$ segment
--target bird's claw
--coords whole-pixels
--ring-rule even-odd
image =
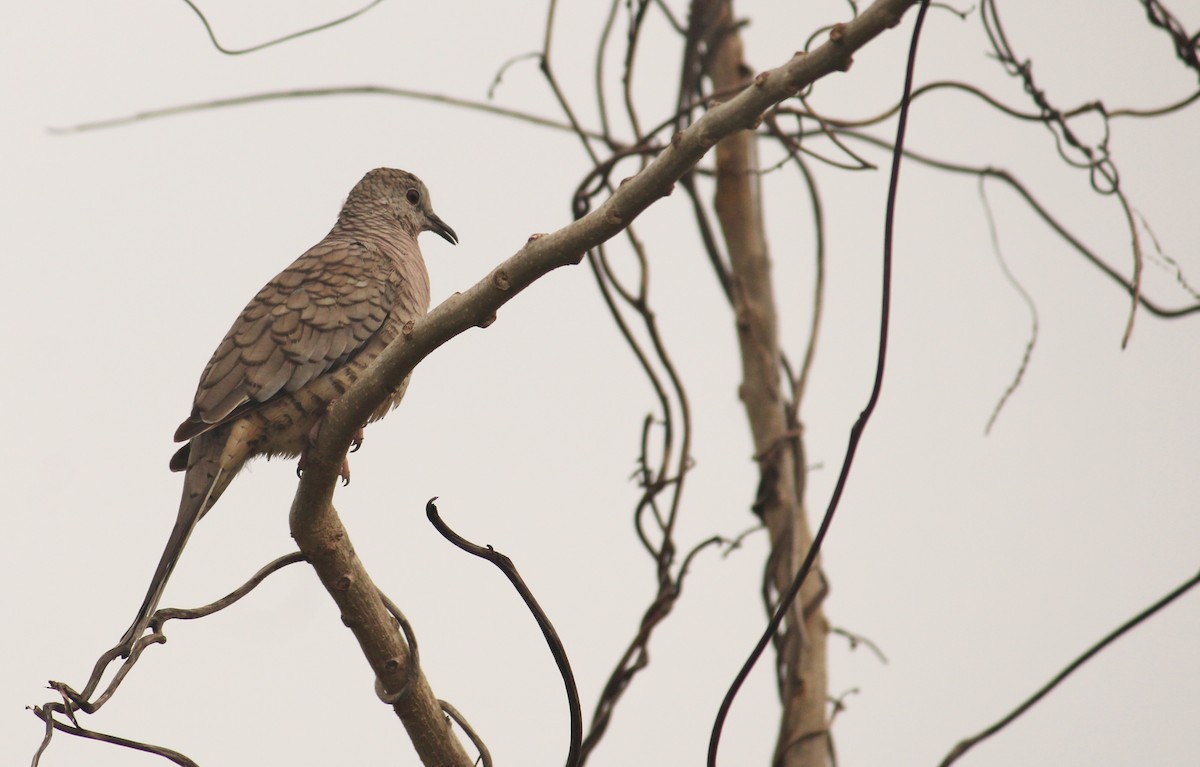
[[[350,470],[348,458],[344,458],[338,472],[338,476],[342,479],[343,486],[347,486],[350,482]],[[302,454],[298,461],[296,469],[296,474],[298,478],[302,478],[304,469],[306,468],[306,455]]]
[[[324,418],[324,414],[315,421],[308,434],[308,448],[315,446]],[[349,453],[357,452],[361,447],[365,438],[364,427],[359,427],[352,438]],[[350,479],[350,471],[348,459],[344,457],[337,475],[342,479],[343,486],[349,485]],[[297,466],[297,476],[301,477],[305,467],[307,451],[303,451],[300,456]],[[331,400],[326,406],[326,413],[333,403],[337,400]]]

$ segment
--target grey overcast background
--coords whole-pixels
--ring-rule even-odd
[[[181,479],[166,466],[201,369],[232,319],[260,285],[327,232],[346,193],[367,169],[386,164],[419,173],[463,244],[422,239],[437,301],[474,283],[533,234],[569,223],[569,198],[587,163],[571,135],[441,105],[384,97],[345,97],[264,103],[61,137],[46,129],[195,101],[294,87],[383,84],[481,99],[506,58],[540,48],[545,3],[384,3],[353,23],[252,55],[220,56],[182,2],[8,3],[1,12],[4,263],[2,417],[4,631],[0,633],[0,763],[27,764],[42,732],[24,706],[48,701],[47,678],[79,684],[132,618],[174,518]],[[831,693],[850,693],[834,727],[840,765],[934,765],[954,743],[997,719],[1098,638],[1195,572],[1200,555],[1199,317],[1167,322],[1139,312],[1129,348],[1120,350],[1129,297],[1055,237],[1006,189],[990,186],[1003,254],[1038,306],[1041,333],[1025,380],[987,438],[983,426],[1022,358],[1031,319],[993,254],[975,181],[905,167],[898,214],[893,334],[888,378],[825,552],[831,622],[877,642],[889,663],[831,637]],[[559,679],[535,626],[499,573],[447,545],[425,522],[422,504],[433,495],[458,531],[510,554],[556,623],[575,667],[587,713],[651,597],[654,575],[630,528],[638,431],[654,400],[583,267],[556,271],[505,307],[492,327],[457,338],[421,365],[402,409],[372,429],[336,502],[367,569],[414,622],[431,685],[469,717],[501,765],[559,763],[567,747],[567,714]],[[236,608],[197,623],[172,625],[89,727],[176,748],[204,764],[417,764],[402,728],[374,696],[369,670],[313,574],[300,565],[276,576]],[[1185,765],[1200,762],[1200,595],[1190,594],[1101,655],[1017,724],[964,759],[963,765]],[[741,409],[733,325],[678,196],[661,201],[638,222],[652,258],[652,298],[696,413],[695,469],[684,497],[680,545],[746,529],[756,479]],[[652,641],[652,661],[621,703],[595,765],[701,764],[718,702],[765,623],[757,592],[766,536],[754,534],[731,556],[700,556],[675,614]],[[813,470],[808,502],[814,515],[824,509],[851,424],[867,398],[874,355],[885,174],[820,171],[830,227],[827,315],[803,416]],[[1135,2],[1078,2],[1000,4],[1008,34],[1056,103],[1151,107],[1187,96],[1197,85]],[[1063,167],[1044,128],[1005,120],[963,96],[933,94],[912,111],[912,148],[1012,170],[1105,260],[1130,273],[1129,237],[1116,201],[1091,193],[1084,173]],[[296,484],[291,463],[257,463],[237,481],[194,536],[164,602],[191,607],[222,595],[271,558],[292,549],[285,517]],[[1111,143],[1124,187],[1168,254],[1199,284],[1200,107],[1155,122],[1113,121]],[[791,175],[768,178],[768,222],[787,346],[798,356],[807,332],[812,265],[808,201]],[[819,83],[814,102],[829,114],[865,118],[897,96],[912,17],[860,53],[851,71]],[[978,19],[933,12],[925,35],[918,79],[964,78],[1023,108],[1026,101],[987,55]],[[847,18],[845,3],[739,2],[749,62],[761,69],[781,64],[819,26]],[[203,2],[224,43],[247,46],[353,10],[357,2]],[[586,123],[595,123],[590,66],[606,3],[560,2],[554,64]],[[764,662],[737,701],[722,743],[722,765],[766,765],[773,745],[777,708],[770,662]],[[677,80],[677,43],[656,20],[641,47],[639,103],[648,123],[662,115]],[[495,102],[555,118],[558,112],[532,61],[508,70]],[[161,760],[59,735],[43,764],[152,765]],[[1190,302],[1160,258],[1150,260],[1145,292],[1169,307]],[[1200,15],[1175,2],[1193,31]]]

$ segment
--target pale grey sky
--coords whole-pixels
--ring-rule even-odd
[[[96,656],[117,640],[137,607],[174,517],[181,478],[167,471],[173,429],[188,412],[197,377],[223,332],[260,285],[326,233],[347,190],[368,169],[386,164],[419,173],[463,244],[423,239],[436,301],[477,281],[528,237],[568,223],[570,195],[588,165],[572,136],[444,106],[385,97],[342,97],[241,107],[62,137],[47,128],[206,99],[305,86],[387,84],[482,99],[502,61],[540,47],[545,3],[438,5],[390,0],[345,27],[244,57],[218,55],[184,3],[137,2],[111,6],[76,1],[5,8],[0,56],[7,107],[1,114],[7,299],[4,303],[3,454],[9,525],[0,558],[9,614],[0,650],[0,762],[24,764],[42,733],[24,706],[47,701],[46,678],[82,684]],[[1140,312],[1129,348],[1120,350],[1129,297],[1052,235],[1007,189],[989,186],[1004,255],[1040,310],[1040,337],[1024,382],[987,438],[982,428],[1022,357],[1030,319],[993,255],[975,182],[905,167],[898,218],[892,348],[884,390],[825,551],[831,622],[876,641],[890,663],[831,639],[831,692],[855,690],[834,728],[841,765],[934,765],[957,740],[990,724],[1104,634],[1197,570],[1200,410],[1196,405],[1200,317],[1166,322]],[[559,679],[534,624],[500,575],[441,541],[422,515],[431,495],[460,533],[510,554],[556,624],[575,667],[586,715],[651,596],[653,571],[631,532],[634,463],[641,420],[656,404],[582,266],[554,273],[506,306],[493,326],[458,338],[420,365],[403,408],[370,430],[336,502],[366,567],[413,621],[430,684],[468,716],[500,764],[553,764],[565,757],[567,716]],[[203,764],[417,764],[401,727],[373,695],[369,670],[314,576],[294,566],[225,614],[169,630],[89,727],[176,748]],[[1191,594],[1109,650],[1008,731],[973,751],[962,765],[1185,765],[1200,759],[1200,597]],[[669,347],[688,385],[697,429],[679,533],[680,545],[748,528],[756,477],[739,401],[733,326],[677,196],[655,205],[638,224],[653,261],[652,297]],[[700,556],[676,612],[651,644],[652,662],[623,700],[594,764],[701,764],[719,699],[765,624],[757,592],[766,539],[756,534],[730,557]],[[852,424],[870,391],[886,174],[820,171],[830,229],[827,315],[804,413],[814,515],[823,510]],[[1084,1],[1002,9],[1010,38],[1057,103],[1150,107],[1181,98],[1197,86],[1131,1],[1097,13]],[[1130,240],[1116,201],[1092,194],[1082,172],[1063,168],[1043,127],[1006,122],[963,96],[933,94],[912,111],[911,148],[1012,170],[1099,254],[1128,274]],[[217,598],[290,545],[286,517],[295,482],[291,464],[259,463],[238,479],[192,539],[164,601],[186,607]],[[1114,122],[1111,145],[1131,201],[1197,285],[1200,107],[1155,123]],[[786,341],[798,357],[807,331],[812,265],[808,203],[792,176],[767,178],[768,218]],[[816,103],[832,115],[862,118],[896,98],[911,18],[817,88]],[[917,79],[963,78],[1025,105],[986,53],[978,19],[931,14]],[[749,62],[762,69],[782,63],[818,26],[845,18],[845,3],[741,3]],[[202,4],[226,45],[248,45],[354,9],[355,2],[224,2]],[[759,667],[734,708],[721,749],[723,765],[767,764],[777,709],[770,662]],[[591,68],[602,4],[560,4],[555,69],[589,124]],[[655,22],[639,57],[645,123],[657,122],[676,85],[678,53]],[[59,735],[43,764],[160,764],[147,756]],[[508,70],[496,103],[558,116],[533,62]],[[1146,292],[1167,307],[1189,302],[1169,271],[1150,265]]]

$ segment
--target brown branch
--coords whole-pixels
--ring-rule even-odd
[[[268,576],[284,567],[304,561],[303,555],[297,551],[277,558],[260,569],[245,583],[222,598],[202,607],[189,609],[179,608],[165,608],[157,610],[151,620],[149,625],[160,628],[166,621],[173,619],[190,620],[207,616],[226,608],[241,599],[265,580]]]
[[[336,19],[291,33],[271,40],[248,47],[239,49],[230,49],[225,47],[219,42],[211,25],[204,13],[190,0],[183,0],[199,18],[206,31],[213,46],[221,53],[232,56],[254,52],[328,29],[346,23],[363,14],[384,0],[372,0],[357,10]]]
[[[767,578],[776,593],[784,594],[796,571],[797,560],[813,545],[800,491],[802,468],[798,436],[789,423],[790,406],[781,387],[778,321],[763,214],[756,140],[751,130],[743,130],[721,141],[716,148],[717,185],[714,206],[723,233],[731,269],[733,301],[742,373],[739,392],[750,426],[760,470],[757,508],[769,530],[772,547],[779,555],[769,558]],[[788,611],[778,643],[779,693],[783,707],[773,763],[790,767],[816,767],[827,764],[826,738],[812,735],[829,733],[826,720],[827,675],[825,656],[827,624],[818,602],[819,579],[809,579],[798,601]],[[716,28],[723,32],[713,44],[708,72],[716,89],[731,88],[748,77],[731,2],[723,0]]]
[[[77,710],[91,715],[99,710],[114,694],[147,647],[166,642],[161,626],[171,619],[194,619],[215,613],[235,603],[259,585],[271,574],[287,566],[304,560],[298,551],[280,557],[264,566],[242,585],[222,598],[202,607],[192,609],[164,608],[155,612],[149,624],[154,630],[133,645],[102,694],[93,699],[94,694],[109,667],[121,658],[125,650],[124,645],[118,645],[108,650],[99,657],[82,692],[78,692],[64,683],[51,680],[48,686],[60,695],[61,700],[31,707],[34,714],[44,721],[46,728],[44,739],[35,753],[32,763],[36,767],[56,730],[81,737],[98,740],[162,756],[182,765],[193,765],[192,761],[185,756],[169,749],[82,728],[74,715]],[[70,725],[55,719],[58,714],[68,717]]]
[[[888,663],[887,657],[878,646],[875,642],[861,635],[851,632],[846,629],[838,627],[832,627],[829,633],[840,636],[846,639],[852,651],[857,649],[859,645],[865,646],[884,664]]]
[[[543,40],[543,47],[539,62],[540,69],[550,87],[561,109],[568,119],[572,130],[580,139],[593,164],[599,165],[600,161],[588,139],[592,135],[583,129],[568,101],[565,94],[560,87],[554,74],[550,61],[553,37],[555,15],[557,7],[557,0],[550,0]]]
[[[493,767],[493,761],[490,753],[485,744],[462,714],[451,704],[444,700],[438,700],[445,714],[455,721],[468,737],[479,752],[479,763],[484,767]]]
[[[947,767],[980,742],[999,732],[1035,705],[1074,672],[1106,647],[1162,609],[1200,583],[1200,573],[1197,573],[1172,591],[1115,629],[1070,663],[1052,679],[1030,697],[1002,719],[983,731],[958,743],[942,761],[938,767]]]
[[[1173,308],[1163,306],[1145,297],[1133,281],[1124,277],[1066,228],[1033,194],[1021,181],[1006,170],[987,166],[973,166],[933,157],[906,148],[903,153],[905,158],[928,167],[953,173],[997,180],[1007,185],[1021,197],[1030,208],[1063,240],[1100,271],[1135,297],[1139,307],[1162,319],[1178,319],[1200,312],[1200,302]],[[892,143],[858,131],[842,131],[843,135],[891,151]]]
[[[1029,311],[1031,324],[1030,335],[1026,343],[1023,355],[1013,378],[994,407],[984,429],[985,434],[990,434],[1001,412],[1011,397],[1020,386],[1027,371],[1038,339],[1039,329],[1039,316],[1036,304],[1031,296],[1010,269],[1000,247],[999,235],[990,202],[986,194],[985,177],[980,177],[978,186],[993,253],[1007,282],[1011,285],[1021,298]]]
[[[582,733],[582,717],[577,685],[563,644],[552,623],[509,557],[497,551],[491,546],[481,546],[466,539],[455,531],[442,519],[435,505],[436,496],[426,503],[426,517],[441,535],[458,548],[491,563],[505,575],[516,590],[537,623],[563,679],[568,703],[570,719],[569,751],[566,763],[567,767],[575,767],[580,761],[579,750]],[[441,700],[441,705],[468,733],[479,749],[485,763],[490,762],[490,757],[482,742],[465,721],[450,705]]]
[[[155,630],[136,642],[103,693],[98,698],[92,698],[109,666],[124,655],[124,645],[120,644],[103,653],[94,665],[92,673],[82,691],[78,692],[65,683],[54,681],[49,682],[50,688],[58,691],[69,705],[65,709],[54,709],[73,718],[76,709],[88,714],[95,713],[112,697],[123,680],[149,645],[165,643],[166,638],[162,631],[163,624],[172,619],[192,619],[206,616],[224,609],[241,599],[265,580],[269,575],[287,566],[304,560],[298,551],[278,558],[264,566],[242,585],[222,598],[202,607],[189,609],[179,608],[162,608],[155,612],[148,625]]]
[[[622,185],[597,209],[552,234],[531,237],[524,247],[471,288],[446,300],[428,315],[413,322],[328,412],[299,486],[290,517],[293,535],[338,606],[385,690],[400,690],[409,671],[402,639],[355,554],[331,504],[338,471],[354,433],[376,407],[417,364],[439,346],[472,327],[488,324],[503,305],[544,275],[560,267],[579,263],[584,253],[618,234],[655,201],[670,193],[675,182],[724,137],[756,125],[763,112],[822,76],[847,69],[852,53],[894,25],[915,0],[879,0],[856,19],[839,28],[838,38],[755,78],[752,84],[678,134],[656,159]],[[394,705],[425,764],[470,764],[459,742],[453,738],[425,678],[419,675],[409,696]]]
[[[1200,33],[1189,33],[1178,20],[1158,0],[1141,0],[1151,25],[1160,28],[1166,32],[1171,39],[1172,46],[1177,56],[1183,64],[1200,74]]]
[[[863,433],[879,402],[885,372],[889,334],[895,212],[899,183],[899,176],[920,32],[929,7],[929,0],[922,0],[914,25],[906,63],[902,100],[904,105],[899,115],[885,208],[881,280],[879,337],[872,389],[866,404],[851,429],[843,462],[825,512],[814,536],[786,589],[781,591],[767,627],[730,686],[720,706],[712,728],[707,757],[708,767],[716,767],[720,740],[732,703],[769,642],[776,640],[783,621],[793,619],[797,598],[806,585],[812,589],[807,577],[814,567],[846,486]],[[812,597],[799,602],[802,614],[796,624],[803,627],[808,617],[819,614],[819,607],[827,593],[827,582],[818,570],[821,582]],[[781,763],[793,753],[792,746],[802,742],[795,740],[784,741],[781,737],[777,744],[773,762]],[[833,759],[834,750],[828,736],[821,738],[827,747],[825,755],[806,750],[807,763],[824,764],[824,755]],[[821,726],[799,732],[805,743],[810,741],[810,734],[819,735],[828,731],[822,720]],[[844,28],[838,25],[830,39],[838,40]],[[803,469],[802,454],[796,457],[798,475]],[[785,654],[781,651],[777,656],[777,669],[782,664]],[[780,735],[787,734],[788,721],[784,720]],[[771,559],[775,557],[781,546],[772,546]]]
[[[808,338],[799,371],[794,376],[787,370],[786,359],[784,364],[792,390],[787,414],[789,431],[798,428],[798,412],[803,400],[816,352],[824,309],[826,248],[825,243],[825,221],[822,200],[814,175],[800,155],[798,144],[780,130],[772,115],[767,121],[769,129],[784,145],[790,159],[799,168],[809,194],[814,232],[814,267],[812,308]],[[798,480],[798,493],[802,498],[805,486],[803,480]],[[805,475],[801,464],[799,476]],[[831,131],[827,134],[832,138],[835,134]],[[864,167],[873,167],[864,161]]]
[[[602,132],[606,137],[611,134],[607,103],[605,95],[604,75],[605,71],[604,63],[609,39],[610,39],[620,0],[610,0],[609,12],[604,23],[601,28],[601,33],[597,45],[593,76],[597,102],[597,109]]]
[[[311,463],[301,483],[294,512],[302,516],[313,514],[332,500],[334,479],[354,432],[375,407],[413,368],[436,348],[470,328],[486,324],[504,304],[541,277],[558,268],[579,263],[586,251],[620,233],[629,223],[654,202],[670,193],[675,182],[692,167],[722,138],[753,126],[764,111],[817,79],[846,68],[852,53],[897,23],[901,14],[916,0],[880,0],[842,28],[837,40],[828,42],[807,55],[797,56],[778,68],[760,74],[747,89],[714,108],[687,129],[680,132],[651,164],[621,185],[602,205],[582,218],[548,235],[533,235],[519,251],[470,288],[447,299],[426,316],[413,322],[364,375],[331,409],[311,455]]]
[[[196,763],[185,755],[168,748],[140,742],[109,734],[83,728],[77,725],[72,726],[54,719],[53,715],[63,704],[52,704],[44,707],[33,707],[34,713],[46,723],[48,732],[32,761],[32,767],[38,767],[42,753],[49,742],[51,728],[87,739],[96,740],[163,757],[182,767],[198,767]]]
[[[382,699],[389,702],[405,728],[423,764],[427,767],[471,767],[472,761],[444,717],[442,708],[421,669],[416,664],[397,620],[392,614],[356,554],[346,531],[328,497],[318,506],[306,505],[306,488],[311,488],[324,469],[323,463],[314,460],[305,470],[290,516],[292,535],[341,611],[342,621],[353,633],[376,678],[376,690]],[[326,424],[341,423],[340,419],[331,419]]]
[[[587,735],[582,744],[580,764],[584,762],[599,743],[606,732],[616,706],[636,675],[649,664],[649,643],[655,629],[669,616],[682,593],[683,586],[691,563],[698,554],[708,547],[725,543],[724,538],[713,536],[699,543],[685,556],[678,573],[674,578],[660,578],[659,588],[654,599],[645,611],[636,633],[608,678],[594,711]]]
[[[82,123],[70,126],[49,128],[50,133],[59,135],[124,126],[133,123],[190,113],[280,100],[336,96],[373,95],[399,97],[448,105],[519,120],[543,127],[567,131],[576,131],[571,125],[535,115],[483,102],[410,89],[371,85],[360,85],[297,89],[266,92],[200,102],[196,102],[138,112],[131,115]],[[603,140],[605,136],[580,128],[587,137]]]

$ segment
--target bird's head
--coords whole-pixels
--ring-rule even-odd
[[[397,221],[404,230],[415,236],[424,231],[432,231],[453,244],[459,243],[455,231],[434,212],[427,187],[418,177],[406,171],[389,168],[377,168],[367,173],[351,191],[342,212],[342,217],[351,216],[358,218],[383,217]]]

